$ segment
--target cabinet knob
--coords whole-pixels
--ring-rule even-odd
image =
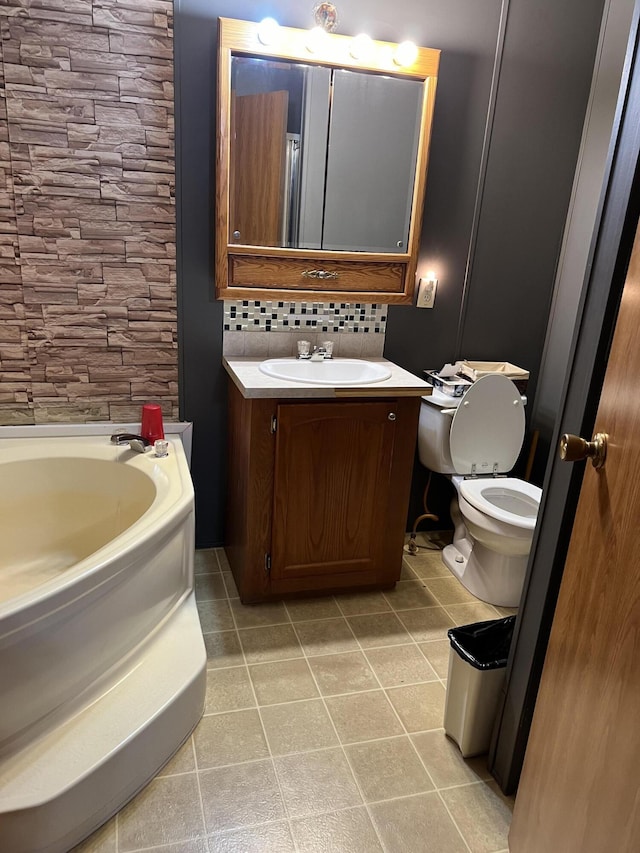
[[[391,421],[395,421],[396,419],[396,413],[392,412],[391,411],[388,415],[388,420]]]
[[[233,239],[236,240],[240,240],[241,236],[241,235],[240,231],[236,230],[233,233]]]

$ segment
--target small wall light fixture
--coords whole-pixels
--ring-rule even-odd
[[[269,45],[275,42],[278,36],[279,29],[279,25],[275,19],[270,17],[266,17],[259,24],[257,33],[259,41],[264,45]]]
[[[404,41],[397,46],[393,57],[395,64],[402,67],[406,67],[412,65],[416,60],[418,53],[418,47],[411,41]]]
[[[313,54],[321,52],[325,44],[327,43],[328,35],[325,29],[320,26],[316,26],[309,31],[306,41],[306,47],[309,52]]]
[[[362,60],[367,58],[371,55],[374,46],[371,37],[364,33],[361,33],[353,38],[349,50],[351,57],[357,60]]]

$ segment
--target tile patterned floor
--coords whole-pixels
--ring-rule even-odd
[[[222,549],[196,552],[196,593],[208,657],[208,679],[205,714],[192,736],[146,788],[116,816],[77,849],[76,853],[341,853],[495,853],[506,850],[512,802],[502,796],[480,757],[465,762],[441,729],[447,676],[449,627],[511,612],[476,601],[446,570],[438,551],[421,548],[417,556],[405,555],[402,579],[395,590],[243,607]]]

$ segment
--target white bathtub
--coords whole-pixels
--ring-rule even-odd
[[[203,713],[206,657],[193,594],[194,511],[191,479],[180,438],[170,438],[170,456],[157,459],[151,450],[143,455],[111,444],[108,435],[43,438],[4,438],[0,436],[0,850],[25,853],[66,851],[97,827],[141,788],[184,741]]]

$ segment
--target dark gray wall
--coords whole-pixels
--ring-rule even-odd
[[[550,296],[579,143],[603,0],[568,0],[561,4],[545,0],[533,4],[527,0],[406,0],[392,5],[386,0],[356,0],[338,5],[341,33],[367,32],[374,38],[396,41],[411,38],[421,44],[442,49],[430,161],[419,273],[433,266],[441,279],[434,311],[395,307],[390,310],[385,355],[417,373],[427,366],[438,366],[460,353],[477,358],[506,358],[537,371],[546,327]],[[181,347],[181,415],[194,422],[193,474],[197,504],[197,542],[203,546],[222,542],[225,480],[225,377],[221,367],[222,305],[213,299],[213,170],[215,143],[215,81],[216,17],[224,16],[257,20],[270,13],[289,26],[311,26],[311,4],[282,0],[268,4],[237,0],[175,0],[179,318]],[[488,147],[483,143],[495,96],[495,117]],[[503,55],[500,27],[508,7]],[[503,64],[492,87],[494,64]]]
[[[634,8],[634,0],[606,0],[603,26],[597,56],[581,146],[554,289],[550,316],[540,368],[535,399],[531,412],[531,426],[539,431],[538,450],[536,454],[535,475],[538,480],[543,476],[562,397],[578,314],[591,259],[592,235],[600,219],[603,188],[610,164],[610,144],[627,45]]]

